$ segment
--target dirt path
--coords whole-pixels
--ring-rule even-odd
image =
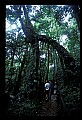
[[[47,102],[45,100],[43,101],[41,109],[39,110],[37,116],[54,116],[58,115],[58,111],[57,107],[56,96],[54,95],[51,96],[51,101]]]

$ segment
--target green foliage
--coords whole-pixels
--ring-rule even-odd
[[[65,88],[63,90],[63,95],[65,103],[66,103],[66,107],[68,111],[77,110],[79,111],[80,109],[80,89],[74,86],[65,86]]]
[[[10,24],[12,29],[8,30],[6,28],[6,45],[5,49],[6,53],[5,62],[5,75],[6,87],[5,91],[10,93],[13,94],[13,89],[18,79],[20,80],[19,91],[20,95],[26,91],[28,93],[29,89],[34,90],[34,86],[33,83],[34,79],[39,78],[40,82],[44,82],[48,75],[48,79],[53,80],[54,77],[57,81],[63,92],[64,99],[66,104],[66,108],[69,110],[75,109],[79,109],[80,94],[80,90],[77,86],[72,86],[73,82],[71,77],[71,80],[69,80],[70,76],[73,76],[71,72],[67,72],[65,71],[66,67],[63,59],[61,64],[61,62],[60,57],[56,50],[53,49],[52,46],[48,45],[47,43],[39,42],[38,60],[39,62],[38,68],[36,68],[37,65],[36,61],[37,55],[37,45],[33,43],[28,43],[29,38],[25,39],[24,30],[26,30],[30,29],[30,27],[33,27],[35,31],[35,36],[39,34],[40,35],[45,35],[54,39],[58,42],[62,44],[70,53],[74,58],[76,62],[76,64],[80,66],[80,37],[80,33],[77,27],[77,22],[75,18],[73,16],[73,12],[71,8],[70,10],[70,6],[66,5],[63,7],[55,5],[40,5],[38,11],[36,6],[32,7],[32,5],[27,5],[25,6],[27,14],[28,14],[29,18],[29,20],[25,18],[27,16],[24,16],[23,12],[23,6],[21,5],[10,5],[11,6],[6,8],[6,19]],[[19,114],[19,115],[23,114],[31,116],[31,115],[35,114],[36,109],[37,107],[38,99],[32,99],[32,102],[29,98],[25,100],[27,101],[20,102],[17,98],[13,105],[11,102],[9,110],[13,114]],[[29,29],[27,25],[26,27],[27,20],[31,22],[34,22],[34,25],[29,27]],[[21,24],[20,26],[18,22],[20,18],[23,24],[24,22],[24,26]],[[65,34],[67,37],[65,40],[61,39]],[[12,86],[13,86],[11,91],[10,92],[8,91],[11,85]],[[13,23],[14,25],[15,23],[16,27],[16,29],[12,28]],[[68,19],[65,23],[64,19],[68,16]],[[38,75],[36,75],[36,69],[38,70]],[[18,77],[20,73],[21,78],[20,79]],[[67,80],[66,82],[66,86],[64,81],[65,79]],[[21,10],[20,11],[20,6],[21,6]],[[34,14],[31,12],[34,11]],[[32,33],[34,33],[33,30]],[[21,14],[21,19],[20,17]],[[63,79],[65,76],[64,80]]]

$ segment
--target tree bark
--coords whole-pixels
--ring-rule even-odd
[[[49,44],[47,45],[48,53],[48,61],[47,68],[48,66],[47,71],[47,78],[46,79],[48,80],[49,68]]]
[[[17,48],[13,48],[12,56],[11,61],[9,73],[9,85],[8,92],[10,93],[12,91],[13,83],[12,85],[12,80],[13,68],[13,62],[15,53],[15,49]]]
[[[20,70],[18,76],[18,78],[14,87],[13,94],[14,96],[18,94],[19,89],[21,82],[21,75],[23,67],[24,67],[25,59],[26,58],[24,54],[24,56],[23,61],[22,61]]]
[[[40,86],[40,82],[42,81],[40,81],[38,72],[39,68],[39,60],[40,56],[39,47],[39,41],[36,41],[36,45],[35,43],[36,47],[36,77],[37,83],[38,81]],[[39,87],[39,86],[38,85],[38,87]]]
[[[77,22],[78,28],[80,32],[80,9],[79,11],[80,8],[79,7],[81,6],[77,5],[71,5],[71,7],[73,11],[73,14],[75,15],[73,15]]]

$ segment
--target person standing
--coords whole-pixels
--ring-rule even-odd
[[[47,80],[44,86],[45,90],[45,97],[47,101],[49,101],[49,97],[50,87],[50,82]]]

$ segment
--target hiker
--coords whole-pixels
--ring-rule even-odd
[[[46,82],[44,86],[45,90],[45,96],[47,101],[49,101],[49,97],[50,87],[50,83],[47,79]]]

